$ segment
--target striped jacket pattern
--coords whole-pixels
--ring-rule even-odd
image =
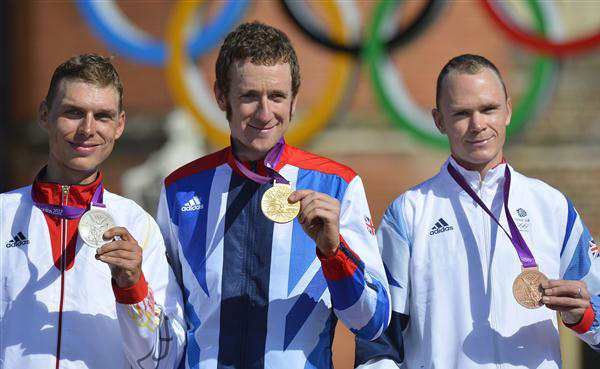
[[[292,183],[293,189],[312,189],[336,198],[340,203],[340,246],[336,255],[328,259],[317,257],[315,243],[303,230],[297,220],[284,224],[273,223],[261,213],[261,197],[271,184],[258,184],[243,176],[234,164],[230,147],[192,162],[176,171],[166,178],[161,196],[157,218],[167,246],[167,251],[184,293],[186,318],[188,323],[188,342],[185,363],[187,368],[332,368],[331,351],[334,329],[338,318],[356,334],[368,339],[374,339],[387,327],[390,311],[387,283],[361,179],[350,169],[332,161],[286,145],[275,170]],[[265,175],[265,167],[261,164],[255,168],[257,173]]]

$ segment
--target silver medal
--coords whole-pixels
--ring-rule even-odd
[[[104,240],[102,236],[108,229],[115,227],[115,222],[109,213],[103,208],[92,206],[89,210],[82,215],[78,227],[78,233],[82,240],[89,246],[97,248],[106,243],[111,242],[111,240]]]

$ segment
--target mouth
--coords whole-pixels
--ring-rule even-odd
[[[278,123],[274,123],[274,124],[264,126],[260,126],[256,125],[248,124],[248,127],[250,127],[260,132],[267,132],[277,127]]]
[[[76,151],[83,154],[89,154],[94,152],[99,145],[98,144],[82,143],[77,143],[69,142],[70,146]]]
[[[485,145],[490,142],[494,139],[494,136],[490,136],[492,137],[480,138],[474,139],[470,139],[466,140],[467,143],[474,146],[481,146]]]

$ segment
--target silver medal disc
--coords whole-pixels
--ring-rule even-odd
[[[102,236],[108,229],[115,227],[115,223],[109,212],[102,208],[93,207],[83,214],[78,225],[78,233],[82,240],[89,246],[97,248],[106,243],[111,242],[111,240],[104,240]]]

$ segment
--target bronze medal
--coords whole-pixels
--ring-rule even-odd
[[[541,283],[549,279],[544,274],[539,271],[537,267],[532,268],[524,268],[520,274],[518,275],[513,283],[513,294],[517,302],[524,307],[531,309],[539,308],[543,305],[541,301],[543,294],[543,290],[541,286]]]
[[[287,223],[291,221],[299,214],[300,208],[300,201],[292,204],[288,203],[288,198],[293,191],[290,184],[284,184],[275,182],[273,186],[264,193],[261,202],[261,208],[264,215],[269,219],[277,223]]]

